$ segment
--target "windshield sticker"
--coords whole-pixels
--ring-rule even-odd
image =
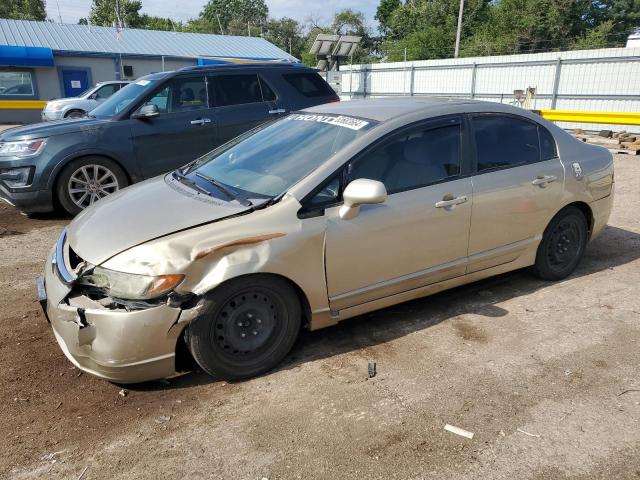
[[[146,86],[151,82],[148,80],[138,80],[136,83],[137,85]]]
[[[370,124],[369,122],[356,118],[345,116],[334,116],[314,114],[293,114],[286,118],[293,120],[297,120],[315,122],[325,123],[343,127],[355,130],[359,130]]]

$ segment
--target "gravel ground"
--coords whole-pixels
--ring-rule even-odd
[[[79,372],[63,357],[37,304],[33,281],[66,218],[25,218],[6,205],[0,205],[0,419],[4,433],[0,438],[0,478],[143,478],[210,478],[275,479],[284,478],[513,479],[572,478],[605,479],[640,478],[640,223],[640,159],[619,154],[616,159],[616,202],[610,225],[589,247],[575,275],[559,283],[542,283],[523,270],[354,319],[327,330],[304,334],[282,368],[259,379],[228,385],[196,371],[171,380],[127,387],[126,396],[119,395],[120,387]],[[448,423],[475,433],[471,440],[443,430]],[[378,376],[367,380],[367,362],[377,362]]]

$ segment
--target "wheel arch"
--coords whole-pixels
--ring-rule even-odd
[[[62,171],[72,162],[83,158],[92,157],[101,157],[115,163],[123,171],[127,178],[128,183],[133,184],[132,176],[131,174],[121,161],[114,157],[107,154],[101,153],[82,152],[75,155],[69,156],[57,165],[51,175],[52,180],[51,183],[51,191],[55,193]]]
[[[288,277],[279,273],[263,272],[252,272],[226,279],[209,290],[197,296],[198,301],[202,297],[215,290],[222,288],[230,282],[240,279],[261,277],[266,279],[271,278],[278,278],[286,282],[294,291],[299,302],[303,316],[303,320],[301,323],[302,328],[308,328],[311,320],[311,310],[309,301],[303,289],[294,281]]]
[[[549,224],[558,214],[564,210],[569,207],[574,207],[580,210],[584,215],[587,221],[588,231],[588,238],[590,238],[592,233],[595,219],[594,218],[593,212],[589,204],[583,201],[576,201],[566,205],[556,213],[548,223]]]
[[[64,112],[63,118],[68,118],[70,114],[74,112],[78,112],[86,114],[88,112],[87,111],[81,108],[75,107],[71,107],[73,108],[70,108]]]

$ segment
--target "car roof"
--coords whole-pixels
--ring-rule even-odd
[[[446,97],[388,97],[386,98],[353,100],[349,101],[325,104],[304,109],[305,112],[328,114],[346,115],[365,118],[382,122],[414,113],[424,112],[426,118],[432,115],[445,115],[449,113],[458,113],[468,105],[470,111],[477,111],[488,110],[510,112],[517,111],[514,107],[494,103],[475,100]]]

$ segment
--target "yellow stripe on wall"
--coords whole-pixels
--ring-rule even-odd
[[[38,110],[42,110],[47,102],[48,101],[42,100],[0,100],[0,109],[5,109]]]
[[[608,112],[586,111],[543,110],[539,110],[541,116],[550,121],[558,121],[580,123],[615,124],[628,125],[640,125],[640,112]]]

